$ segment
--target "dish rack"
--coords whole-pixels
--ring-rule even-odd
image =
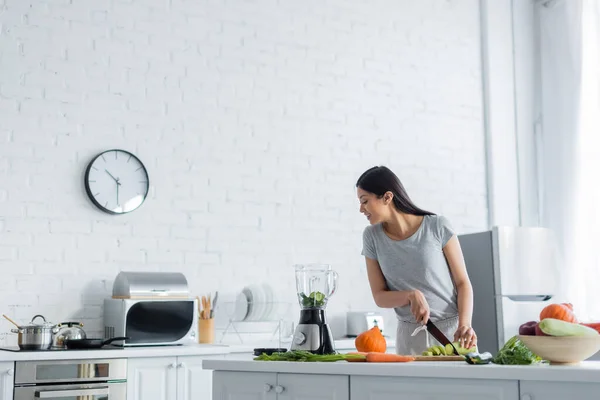
[[[244,336],[252,336],[258,339],[261,335],[263,340],[269,341],[278,340],[279,344],[291,341],[294,329],[294,324],[291,318],[291,309],[294,303],[274,301],[275,302],[247,302],[247,312],[240,311],[240,301],[225,301],[219,302],[214,311],[215,319],[215,328],[219,343],[223,343],[227,335],[234,335],[241,345],[245,341]]]

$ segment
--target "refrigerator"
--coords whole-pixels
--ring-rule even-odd
[[[561,289],[561,264],[555,236],[552,230],[539,227],[495,227],[488,231],[458,235],[468,274],[472,284],[474,293],[473,328],[477,334],[479,351],[488,351],[495,355],[506,341],[518,333],[518,327],[523,323],[533,320],[539,320],[540,311],[548,304],[563,301],[563,293]]]

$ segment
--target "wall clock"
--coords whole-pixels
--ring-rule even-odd
[[[124,150],[113,149],[101,153],[94,158],[87,167],[84,180],[86,191],[90,199],[100,210],[112,214],[122,214],[130,212],[140,207],[146,198],[149,188],[149,178],[145,167],[139,159],[131,153]]]

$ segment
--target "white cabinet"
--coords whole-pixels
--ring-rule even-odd
[[[212,391],[211,385],[212,377],[212,371],[202,369],[202,360],[211,357],[203,356],[182,356],[174,357],[132,358],[128,360],[127,393],[127,400],[210,400]]]
[[[520,381],[520,400],[563,400],[567,399],[588,400],[595,400],[599,398],[600,388],[600,384],[596,383],[574,382],[556,382],[534,381]]]
[[[349,377],[336,375],[320,375],[279,373],[245,372],[215,371],[213,385],[213,400],[324,400],[349,400]]]
[[[212,399],[212,387],[213,371],[201,369],[203,360],[214,358],[224,358],[223,354],[217,356],[187,357],[178,357],[177,372],[177,400],[208,400]]]
[[[14,382],[14,362],[0,362],[0,400],[13,400]]]
[[[155,357],[153,358],[137,358],[128,360],[127,389],[127,400],[177,400],[177,357]]]
[[[478,400],[484,399],[489,400],[518,400],[519,392],[518,381],[486,380],[480,379],[414,378],[362,376],[351,376],[351,391],[352,399],[371,400],[396,400],[400,397],[413,400]]]
[[[253,372],[214,371],[213,376],[213,392],[212,399],[217,400],[277,400],[277,395],[275,389],[277,385],[277,373]]]
[[[337,375],[319,375],[297,374],[282,374],[277,375],[277,387],[284,388],[279,395],[277,400],[350,400],[349,387],[349,377]]]

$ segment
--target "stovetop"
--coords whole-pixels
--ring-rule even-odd
[[[122,350],[125,348],[120,346],[105,345],[104,347],[99,348],[77,349],[56,348],[44,349],[37,349],[33,350],[25,349],[21,349],[17,346],[4,347],[0,347],[0,350],[4,351],[19,352],[49,352],[72,351],[78,351],[101,350]]]

